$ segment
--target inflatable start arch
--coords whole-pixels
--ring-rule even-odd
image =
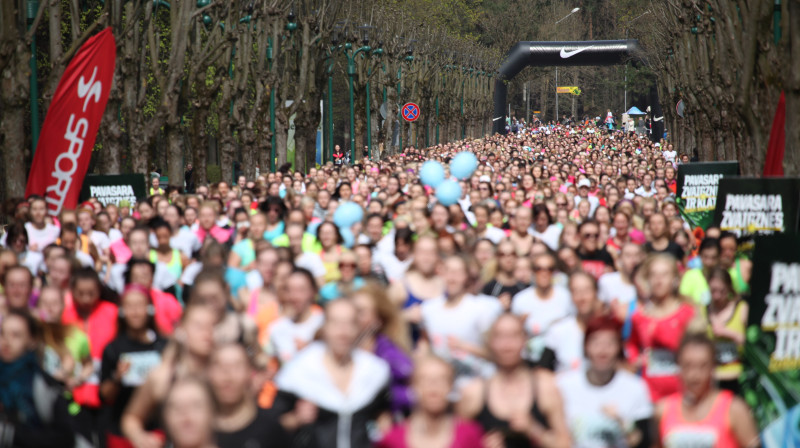
[[[505,133],[507,97],[507,82],[528,66],[595,66],[623,64],[632,59],[636,63],[646,63],[644,53],[636,40],[615,40],[613,41],[540,42],[519,42],[512,47],[505,57],[499,69],[499,74],[495,83],[494,100],[493,133]],[[650,91],[649,98],[653,120],[653,131],[651,137],[657,141],[663,134],[663,115],[654,81]]]

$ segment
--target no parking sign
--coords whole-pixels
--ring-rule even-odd
[[[414,103],[410,102],[402,106],[401,112],[404,119],[408,122],[414,122],[419,118],[420,114],[420,109],[418,105]]]

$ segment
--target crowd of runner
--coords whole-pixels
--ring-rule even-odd
[[[675,199],[677,164],[689,162],[667,142],[652,143],[642,135],[609,130],[589,124],[517,126],[513,134],[406,151],[380,161],[340,159],[304,174],[284,168],[277,172],[184,190],[152,181],[145,201],[104,205],[93,199],[51,218],[43,197],[10,202],[0,258],[0,447],[84,446],[131,447],[418,447],[741,447],[758,445],[757,427],[739,392],[740,356],[744,342],[751,262],[737,256],[736,236],[715,229],[694,230],[681,218]],[[460,180],[462,198],[447,207],[419,179],[420,164],[431,159],[446,165],[460,151],[474,152],[480,163],[471,177]],[[333,218],[338,207],[356,207],[363,219],[344,228]]]

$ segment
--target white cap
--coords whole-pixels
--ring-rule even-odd
[[[577,183],[578,188],[584,187],[591,188],[591,182],[589,179],[585,178],[583,178]]]
[[[487,175],[481,175],[479,179],[480,182],[491,182],[491,180],[489,176]]]

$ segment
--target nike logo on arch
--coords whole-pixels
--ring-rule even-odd
[[[590,46],[586,47],[571,51],[568,51],[564,48],[562,48],[560,52],[560,56],[562,59],[566,59],[571,57],[588,49],[593,47],[594,46]]]

